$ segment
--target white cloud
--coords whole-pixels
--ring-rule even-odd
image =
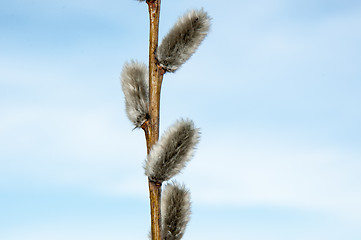
[[[140,130],[131,132],[132,126],[123,118],[119,118],[118,109],[103,106],[91,109],[66,109],[29,106],[31,107],[2,108],[3,115],[0,119],[0,131],[1,135],[0,142],[2,149],[0,156],[1,170],[2,174],[0,179],[3,186],[26,181],[26,185],[32,182],[40,182],[48,184],[80,186],[89,189],[97,189],[102,192],[113,185],[123,194],[135,194],[129,186],[139,183],[138,188],[142,189],[141,181],[143,174],[142,164],[146,155],[144,133]],[[140,177],[139,181],[134,181],[133,176]]]
[[[282,139],[276,135],[270,135],[248,131],[239,131],[230,133],[220,134],[204,141],[195,159],[184,173],[183,177],[192,190],[194,201],[208,204],[244,206],[283,206],[312,209],[316,211],[324,211],[354,217],[360,214],[361,204],[361,193],[358,189],[361,180],[359,174],[361,167],[359,160],[361,156],[359,152],[352,152],[342,149],[327,147],[317,147],[317,143],[297,141],[293,136],[287,136]]]

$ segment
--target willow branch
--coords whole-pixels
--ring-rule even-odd
[[[149,111],[150,119],[141,127],[144,129],[147,143],[147,152],[149,153],[153,145],[158,141],[159,135],[159,121],[160,99],[161,88],[164,71],[159,66],[155,55],[158,45],[159,23],[161,0],[148,0],[147,2],[149,11],[150,23],[149,46]],[[149,179],[148,178],[150,199],[151,217],[151,232],[152,240],[162,240],[161,231],[161,214],[160,210],[161,186],[161,182],[154,182]]]

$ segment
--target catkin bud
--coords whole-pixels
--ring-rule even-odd
[[[181,65],[187,61],[196,50],[201,43],[204,39],[209,31],[210,27],[210,21],[211,19],[205,11],[202,9],[200,10],[192,10],[188,12],[183,16],[179,18],[177,22],[165,37],[162,41],[161,45],[157,48],[156,56],[158,60],[161,67],[165,70],[169,72],[173,72],[177,70]]]
[[[189,120],[180,120],[170,127],[156,144],[152,148],[147,157],[145,164],[145,174],[152,180],[158,182],[167,181],[183,169],[192,156],[196,145],[199,141],[200,134],[199,129],[195,128],[193,122]]]
[[[123,70],[121,76],[122,89],[125,96],[126,110],[127,115],[130,121],[134,124],[137,129],[149,118],[148,101],[148,91],[149,93],[148,84],[148,70],[146,65],[135,61],[130,61],[132,62],[124,64]]]
[[[162,240],[180,240],[183,236],[187,225],[190,219],[191,210],[190,195],[189,191],[182,185],[178,185],[177,183],[173,182],[173,183],[166,185],[164,190],[162,194],[161,203],[162,220],[161,218],[162,226]]]

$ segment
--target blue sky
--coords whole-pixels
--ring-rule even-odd
[[[192,193],[193,215],[184,239],[311,240],[361,239],[361,112],[360,108],[361,96],[361,5],[360,1],[321,0],[229,1],[225,4],[218,1],[195,0],[172,1],[162,0],[160,39],[180,16],[189,9],[203,7],[214,18],[211,32],[194,56],[176,74],[167,74],[164,79],[161,108],[161,132],[181,117],[192,119],[202,131],[202,139],[194,158],[177,180],[186,184]],[[0,6],[0,239],[6,240],[145,239],[150,227],[147,184],[142,167],[145,156],[145,143],[142,131],[132,131],[132,126],[126,117],[119,78],[123,64],[132,58],[146,63],[148,44],[148,16],[146,4],[130,0],[122,1],[106,0],[48,1],[2,0]]]

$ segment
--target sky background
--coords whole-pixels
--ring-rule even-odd
[[[188,0],[179,1],[163,0],[161,11],[160,40],[177,19],[189,9],[203,7],[213,18],[211,32],[193,57],[174,74],[167,74],[164,79],[161,102],[161,133],[179,118],[191,118],[202,131],[202,138],[194,158],[176,179],[188,187],[192,193],[193,215],[183,239],[312,240],[361,240],[361,30],[361,2],[349,0],[273,0],[238,1]],[[85,240],[146,239],[150,226],[147,180],[141,168],[147,153],[142,130],[134,130],[125,113],[125,106],[119,78],[124,63],[132,59],[147,62],[148,40],[148,16],[146,4],[131,0],[0,0],[0,240]]]

